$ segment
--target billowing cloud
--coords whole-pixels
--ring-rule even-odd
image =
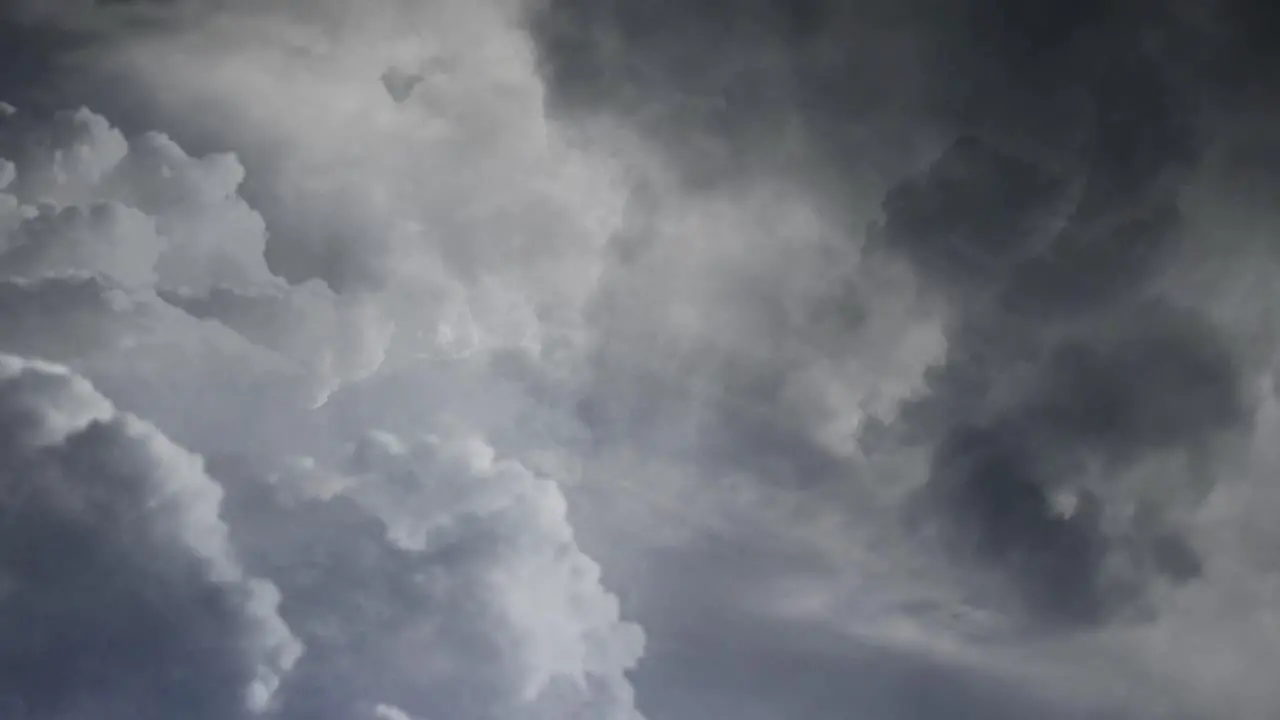
[[[1193,156],[1177,98],[1147,57],[1133,58],[1142,92],[1122,93],[1112,85],[1126,80],[1113,75],[1087,80],[1096,106],[1085,167],[1059,171],[973,136],[960,136],[921,176],[909,178],[887,194],[877,250],[903,254],[951,305],[947,361],[931,371],[930,393],[906,409],[905,422],[919,438],[938,437],[930,482],[952,545],[1001,564],[1012,573],[1017,591],[1034,610],[1070,622],[1101,622],[1145,591],[1132,573],[1150,573],[1183,582],[1200,575],[1201,558],[1170,524],[1164,506],[1203,496],[1216,441],[1249,424],[1244,376],[1221,333],[1174,297],[1159,297],[1152,284],[1170,263],[1181,236],[1176,179]],[[1182,455],[1186,470],[1168,466],[1162,486],[1133,490],[1123,480],[1129,466],[1161,452]]]
[[[295,460],[276,477],[274,489],[241,487],[244,503],[231,512],[241,527],[254,528],[250,557],[279,578],[286,597],[283,611],[313,649],[298,667],[296,684],[286,687],[291,702],[323,717],[345,717],[343,708],[366,697],[387,701],[411,714],[426,717],[447,712],[474,718],[636,718],[631,689],[624,674],[639,658],[645,641],[638,627],[621,621],[618,600],[600,586],[600,567],[580,551],[567,519],[565,498],[554,481],[538,477],[514,460],[496,458],[493,448],[475,436],[428,437],[409,442],[384,432],[360,438],[342,467],[325,470],[312,460]],[[266,527],[277,515],[286,520],[281,532]]]
[[[175,141],[155,132],[129,137],[87,109],[44,115],[17,108],[0,120],[0,145],[6,158],[0,200],[0,295],[6,300],[0,350],[64,363],[90,379],[113,401],[214,459],[212,473],[230,489],[225,526],[189,513],[173,518],[166,532],[216,532],[216,545],[194,545],[196,555],[242,556],[255,573],[275,584],[248,584],[238,601],[268,617],[242,631],[216,607],[188,633],[173,628],[171,641],[137,662],[114,661],[123,699],[107,715],[161,717],[168,701],[194,703],[198,717],[237,717],[221,694],[243,665],[249,674],[231,696],[278,717],[384,717],[565,718],[639,718],[627,673],[643,653],[644,633],[622,619],[621,603],[602,586],[600,567],[578,547],[558,478],[536,474],[517,459],[498,459],[481,434],[407,442],[368,427],[437,426],[461,409],[460,427],[486,417],[476,411],[502,377],[488,362],[495,348],[535,357],[548,340],[536,336],[539,320],[521,296],[540,285],[507,287],[487,277],[490,271],[510,272],[505,255],[423,259],[433,251],[356,222],[370,208],[354,174],[330,198],[352,229],[424,264],[385,265],[384,283],[352,288],[335,276],[289,281],[271,268],[267,221],[239,195],[247,173],[234,154],[188,155]],[[73,716],[93,703],[97,669],[60,668],[70,648],[37,671],[51,680],[9,673],[5,693],[37,717]],[[432,407],[428,389],[449,363],[476,367],[465,405]],[[128,622],[162,610],[181,622],[192,589],[141,597],[122,613]],[[441,222],[481,240],[492,215],[472,209]],[[122,450],[88,445],[68,463],[88,474],[96,461],[109,465]],[[90,550],[96,531],[118,532],[113,526],[85,528],[67,562],[100,562]],[[187,644],[210,656],[170,683],[170,667]],[[218,523],[221,487],[190,459],[214,499],[207,509]],[[571,322],[573,313],[544,296],[548,324]],[[103,556],[101,574],[121,561],[122,583],[133,583],[132,560]],[[35,514],[13,529],[16,548],[44,520]],[[104,614],[72,618],[114,634],[114,617]],[[26,695],[53,684],[69,705]],[[33,431],[15,422],[4,439],[26,444]],[[525,214],[515,211],[491,227],[510,234]],[[119,482],[158,483],[145,466]],[[238,579],[221,565],[205,585]],[[297,632],[273,640],[270,619]],[[348,442],[356,449],[345,459],[332,449]],[[41,596],[55,601],[65,582]],[[222,647],[245,647],[243,660]],[[114,417],[115,405],[92,393]],[[573,269],[545,264],[551,275]],[[129,641],[109,634],[101,644]],[[397,200],[394,212],[415,209]]]
[[[0,675],[0,703],[14,717],[169,717],[175,714],[212,718],[240,717],[265,708],[304,648],[278,614],[279,593],[273,583],[248,575],[239,561],[220,513],[222,488],[206,474],[201,458],[173,444],[151,425],[117,410],[84,379],[61,367],[0,355],[0,451],[4,465],[3,595],[4,672]]]
[[[849,248],[825,250],[822,271],[798,271],[812,287],[830,287],[835,306],[857,309],[836,325],[811,302],[784,323],[761,323],[767,304],[742,311],[756,321],[708,385],[724,402],[700,404],[692,425],[757,482],[732,483],[728,495],[759,505],[782,495],[827,498],[859,532],[844,533],[819,510],[799,515],[825,527],[808,538],[835,557],[861,556],[868,542],[895,569],[880,577],[865,564],[830,585],[822,613],[853,616],[885,587],[950,586],[924,603],[896,599],[915,618],[947,616],[925,634],[1001,632],[987,647],[1037,638],[1017,662],[1052,666],[1058,652],[1076,672],[1115,650],[1122,659],[1107,670],[1132,679],[1174,668],[1227,696],[1235,689],[1266,705],[1252,682],[1228,683],[1209,660],[1170,662],[1143,651],[1145,637],[1173,637],[1180,622],[1215,633],[1176,608],[1221,593],[1267,594],[1275,572],[1214,544],[1227,520],[1210,509],[1249,484],[1239,459],[1256,440],[1257,412],[1271,402],[1276,347],[1271,294],[1258,279],[1276,273],[1274,243],[1264,237],[1271,213],[1241,201],[1250,194],[1233,177],[1253,147],[1252,178],[1270,177],[1274,136],[1248,127],[1262,114],[1247,86],[1274,72],[1274,56],[1251,43],[1259,17],[1235,3],[1128,11],[1105,3],[753,2],[728,7],[715,2],[598,3],[552,0],[533,16],[553,104],[572,118],[625,123],[650,141],[696,198],[714,196],[750,177],[787,178]],[[635,424],[690,437],[670,424],[685,387],[658,373],[674,389],[658,403],[648,386],[612,410],[634,423],[636,407],[668,421]],[[882,399],[848,382],[877,355],[857,341],[878,316],[877,348],[888,361],[869,375],[895,391]],[[1200,712],[1198,701],[1157,691],[1124,701],[1140,713]],[[835,400],[786,392],[796,374],[812,379],[814,358],[839,370],[822,386]],[[799,253],[790,245],[788,260],[770,259],[770,283],[733,285],[764,297],[781,291]],[[818,420],[840,404],[859,422],[838,426],[857,450],[842,456]],[[777,195],[733,205],[744,217],[763,205],[778,218]],[[732,320],[741,302],[686,302]],[[1227,83],[1218,76],[1226,57],[1253,81]],[[766,247],[783,247],[786,234],[756,221]],[[809,332],[824,338],[819,353],[794,352]],[[1096,631],[1113,632],[1129,647],[1098,648]],[[840,583],[860,583],[860,600],[839,602]],[[679,336],[674,321],[644,340]],[[1251,657],[1245,642],[1223,656]],[[629,425],[616,438],[647,437]]]
[[[280,718],[635,718],[638,706],[656,717],[1052,717],[1255,717],[1275,714],[1276,694],[1256,669],[1271,666],[1275,538],[1265,530],[1277,342],[1268,158],[1276,146],[1248,82],[1221,82],[1224,67],[1254,80],[1274,73],[1274,55],[1252,46],[1233,2],[1134,11],[1098,2],[586,2],[198,1],[172,3],[4,3],[27,23],[0,31],[0,54],[28,80],[1,77],[0,158],[0,351],[65,363],[117,406],[206,457],[228,496],[221,517],[248,573],[280,588],[279,614],[307,648],[272,697]],[[1223,64],[1221,50],[1234,42],[1248,58]]]
[[[192,386],[188,377],[201,362],[211,374],[230,370],[209,361],[214,354],[240,354],[259,371],[219,385],[225,389],[263,381],[258,374],[280,374],[274,389],[247,389],[248,396],[268,391],[280,407],[317,402],[343,380],[367,375],[381,361],[386,322],[362,310],[359,300],[343,301],[322,286],[291,287],[269,272],[264,258],[266,231],[262,218],[235,195],[245,171],[232,155],[191,158],[166,137],[150,133],[130,142],[101,116],[84,110],[57,113],[47,125],[18,111],[3,120],[2,133],[13,170],[3,191],[8,210],[3,254],[5,292],[13,296],[4,342],[7,349],[74,364],[105,385],[135,379],[138,346],[169,347],[151,354],[149,385]],[[129,395],[130,408],[165,414],[157,405],[175,398],[141,388]],[[167,411],[178,428],[186,408],[174,407]],[[188,355],[182,364],[169,363],[178,354]]]

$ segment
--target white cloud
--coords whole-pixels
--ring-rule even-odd
[[[314,461],[296,461],[276,480],[285,494],[331,504],[352,500],[383,525],[389,553],[408,552],[419,579],[411,596],[418,601],[391,612],[403,613],[405,624],[381,651],[424,658],[413,674],[413,683],[433,691],[423,699],[397,699],[397,705],[430,714],[430,698],[455,697],[459,711],[487,718],[559,718],[581,713],[593,718],[636,718],[626,671],[634,666],[643,649],[643,632],[622,620],[618,599],[601,586],[600,567],[579,549],[566,516],[566,500],[555,482],[537,477],[516,461],[496,458],[494,449],[476,436],[428,437],[408,442],[388,433],[373,433],[357,442],[345,468],[322,470]],[[385,664],[385,656],[368,660]],[[350,646],[342,653],[360,653]]]
[[[378,720],[412,720],[410,716],[402,710],[393,706],[382,704],[378,704],[374,710],[374,717]]]
[[[353,460],[358,485],[352,495],[370,506],[388,525],[390,535],[398,545],[422,550],[455,534],[471,532],[464,525],[479,522],[492,523],[500,537],[495,539],[510,556],[499,558],[484,574],[484,582],[503,616],[521,634],[529,673],[522,691],[531,696],[542,692],[552,677],[563,675],[582,683],[587,672],[618,676],[640,656],[641,636],[636,626],[620,625],[618,601],[600,587],[600,568],[578,550],[566,514],[566,501],[555,481],[538,478],[516,461],[496,459],[493,448],[475,437],[446,440],[430,436],[406,448],[392,438],[373,436],[363,440]],[[369,482],[369,475],[384,479],[380,487]]]

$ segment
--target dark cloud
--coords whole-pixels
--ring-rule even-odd
[[[1174,713],[1159,715],[1117,710],[1098,697],[1073,696],[1046,703],[1034,685],[1002,678],[998,672],[975,667],[916,648],[906,648],[799,620],[784,624],[742,610],[731,598],[759,591],[756,581],[776,571],[760,560],[768,557],[797,572],[805,564],[799,558],[775,558],[779,546],[742,544],[737,538],[707,541],[663,553],[661,561],[652,563],[642,581],[669,589],[650,601],[664,606],[666,612],[644,609],[653,618],[646,630],[655,639],[634,676],[642,709],[654,717],[690,718],[728,716],[758,720],[783,720],[800,717],[824,720],[848,717],[851,712],[868,720],[916,720],[1043,717],[1057,720],[1103,718],[1110,720],[1193,717]]]
[[[1106,488],[1088,487],[1076,477],[1085,472],[1085,457],[1101,459],[1106,473],[1117,474],[1147,454],[1171,448],[1204,448],[1217,433],[1247,424],[1242,378],[1222,335],[1193,312],[1154,298],[1151,288],[1180,242],[1179,185],[1197,156],[1189,100],[1170,84],[1166,70],[1136,42],[1107,40],[1078,77],[1093,116],[1083,141],[1084,164],[1064,174],[967,135],[957,140],[921,176],[908,179],[887,194],[878,250],[903,254],[952,303],[953,325],[946,362],[934,370],[929,394],[906,416],[929,423],[940,433],[930,482],[951,532],[952,546],[1006,570],[1026,607],[1041,618],[1072,623],[1104,621],[1140,594],[1147,578],[1109,576],[1116,552],[1133,552],[1134,543],[1107,536],[1113,526]],[[1154,565],[1183,582],[1197,575],[1200,562],[1188,543],[1166,533],[1139,551],[1142,567]],[[1076,488],[1074,513],[1053,508],[1052,493]]]
[[[382,75],[380,79],[393,99],[397,102],[404,102],[412,93],[415,87],[424,79],[422,75],[395,68],[391,68]]]
[[[1214,84],[1225,37],[1259,37],[1245,25],[1266,20],[1261,10],[1223,2],[1199,12],[1179,4],[1089,2],[835,3],[640,3],[551,1],[533,20],[553,99],[562,112],[613,115],[657,139],[698,182],[729,184],[734,174],[769,166],[794,132],[802,138],[793,163],[803,166],[819,192],[861,206],[865,195],[884,194],[863,258],[892,257],[906,261],[927,294],[947,305],[947,353],[927,375],[926,393],[906,405],[889,433],[935,449],[928,493],[953,547],[980,566],[997,567],[1035,623],[1078,625],[1107,621],[1140,599],[1154,582],[1193,580],[1204,561],[1157,508],[1144,508],[1141,521],[1119,521],[1114,492],[1096,474],[1119,476],[1161,452],[1208,453],[1219,437],[1249,426],[1246,379],[1223,332],[1159,283],[1188,241],[1180,195],[1207,150],[1222,143],[1209,123],[1213,103],[1244,90]],[[794,355],[774,355],[739,374],[723,367],[715,386],[726,399],[709,416],[708,446],[775,481],[806,477],[818,484],[842,473],[840,464],[787,420],[777,396],[798,367]],[[1266,50],[1251,46],[1235,51],[1250,78],[1262,75]],[[915,159],[939,137],[947,139],[923,166]],[[858,335],[863,319],[821,332]],[[1169,478],[1170,494],[1188,493],[1186,478]],[[768,331],[770,339],[804,334],[789,326]],[[1063,492],[1073,497],[1074,513],[1055,507]],[[853,303],[873,307],[877,299],[860,292]]]
[[[1213,255],[1182,192],[1211,158],[1233,177],[1266,178],[1277,143],[1261,109],[1277,72],[1273,12],[1243,2],[704,0],[539,0],[530,21],[542,76],[527,64],[524,28],[508,28],[487,2],[295,2],[170,2],[0,1],[0,57],[0,97],[21,107],[1,121],[0,246],[0,349],[68,362],[114,400],[195,449],[243,453],[245,467],[215,466],[231,502],[218,512],[248,570],[279,584],[281,616],[309,647],[275,694],[280,718],[601,718],[672,717],[1105,717],[1068,699],[1106,659],[1087,628],[1115,636],[1117,683],[1176,665],[1211,690],[1245,687],[1254,706],[1273,710],[1274,686],[1250,673],[1206,672],[1196,652],[1148,658],[1128,619],[1170,613],[1155,597],[1192,598],[1223,578],[1222,540],[1191,532],[1188,511],[1221,482],[1219,442],[1247,432],[1254,407],[1237,329],[1180,287],[1190,257]],[[14,444],[15,482],[40,508],[14,523],[13,549],[35,538],[50,551],[5,559],[41,593],[2,595],[19,610],[0,629],[32,662],[7,661],[0,687],[40,720],[89,711],[158,719],[177,700],[191,717],[238,717],[245,685],[289,664],[257,644],[262,619],[236,602],[248,576],[212,583],[192,548],[138,521],[139,487],[169,486],[127,461],[138,442],[116,411],[89,431],[28,459],[27,417],[0,427],[0,443]],[[945,645],[960,597],[1042,641],[1013,648],[1036,679],[1023,689],[972,670],[1006,650],[969,642],[946,660],[834,637],[836,625]],[[1197,649],[1233,616],[1211,596],[1203,616],[1175,621],[1170,647]],[[493,443],[414,438],[455,414]],[[654,652],[633,674],[642,640],[606,587],[615,587],[649,630]],[[591,133],[600,114],[640,131],[641,139]],[[1136,688],[1125,696],[1143,718],[1171,716]],[[170,129],[186,149],[233,148],[242,155],[191,156],[151,127]],[[1213,659],[1253,656],[1228,632]],[[169,632],[128,642],[151,615]],[[1249,115],[1257,133],[1246,142],[1226,135]],[[107,113],[125,134],[91,112],[45,112],[83,104]],[[901,486],[924,484],[902,514]],[[125,491],[99,498],[89,477]],[[76,635],[29,633],[60,622]],[[577,546],[610,559],[597,568]],[[83,653],[78,640],[117,653]]]
[[[0,637],[5,638],[0,659],[0,706],[14,718],[98,717],[162,719],[178,713],[197,718],[236,718],[264,708],[282,673],[293,664],[301,648],[275,613],[273,587],[244,575],[227,540],[227,529],[219,517],[220,487],[205,474],[199,459],[172,445],[151,426],[117,411],[86,382],[61,368],[0,357],[0,447],[4,501]]]
[[[709,0],[643,3],[560,0],[541,4],[532,24],[546,70],[551,100],[559,109],[577,113],[603,112],[625,118],[669,144],[690,180],[711,183],[727,174],[766,167],[822,174],[843,184],[889,172],[911,155],[928,108],[937,104],[936,84],[945,82],[928,74],[935,29],[919,20],[939,10],[919,1],[905,3],[755,0],[738,4]]]
[[[1068,189],[1067,178],[1034,162],[1003,151],[980,138],[966,134],[951,144],[923,175],[909,179],[890,190],[884,201],[885,224],[879,230],[881,244],[908,257],[915,269],[963,303],[969,295],[990,296],[1004,284],[1017,267],[1045,250]]]

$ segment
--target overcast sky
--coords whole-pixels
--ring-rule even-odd
[[[17,720],[931,720],[993,719],[1240,720],[1280,717],[1280,547],[1276,375],[1280,336],[1280,245],[1274,240],[1280,140],[1272,119],[1280,12],[1244,1],[1145,3],[1069,0],[4,0],[0,19],[0,715]]]

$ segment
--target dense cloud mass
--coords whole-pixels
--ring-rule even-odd
[[[164,718],[176,715],[226,719],[266,708],[284,675],[296,661],[303,647],[278,614],[279,593],[272,583],[249,576],[239,562],[220,514],[221,486],[207,475],[200,458],[176,446],[146,422],[118,411],[83,379],[57,366],[0,356],[0,416],[2,420],[5,495],[3,628],[3,704],[11,717],[119,717]]]
[[[256,540],[248,556],[272,570],[288,597],[283,610],[315,650],[301,662],[289,698],[306,717],[350,717],[359,707],[345,707],[353,696],[377,698],[427,713],[438,707],[467,718],[635,718],[630,687],[622,673],[641,653],[644,638],[638,627],[620,622],[618,600],[600,587],[600,568],[579,550],[567,521],[564,496],[552,480],[537,477],[516,461],[495,458],[493,449],[475,437],[428,437],[409,443],[383,432],[360,438],[338,474],[319,478],[314,462],[295,459],[276,479],[275,491],[240,487],[242,505],[231,513],[251,527],[266,527],[284,517],[288,525]]]
[[[11,107],[3,117],[3,292],[6,298],[0,345],[5,351],[69,364],[133,412],[154,419],[185,443],[214,458],[209,476],[201,461],[98,394],[85,379],[40,360],[6,360],[5,455],[14,503],[7,529],[14,554],[3,696],[21,717],[235,717],[264,712],[284,717],[636,718],[627,670],[642,654],[643,633],[621,619],[618,600],[602,588],[599,567],[578,548],[558,483],[504,458],[476,435],[406,442],[380,430],[349,437],[340,417],[324,417],[324,407],[338,387],[370,377],[388,358],[396,298],[368,292],[336,294],[318,279],[289,284],[267,267],[265,220],[237,194],[246,172],[233,154],[189,155],[167,136],[149,132],[130,139],[91,110],[61,111],[45,118]],[[397,362],[413,362],[424,345],[442,358],[483,351],[484,336],[453,350],[445,328],[424,340],[403,337]],[[432,423],[466,424],[441,406],[428,411]],[[346,436],[354,446],[349,458],[333,452]],[[252,580],[241,567],[241,556],[264,579]]]
[[[852,267],[908,277],[868,298],[869,280],[855,272],[835,292],[854,312],[837,328],[811,303],[782,326],[755,333],[755,359],[735,358],[760,380],[744,388],[725,379],[726,394],[763,401],[769,429],[743,422],[744,405],[728,405],[705,421],[737,436],[726,443],[770,485],[828,488],[831,475],[872,489],[842,493],[851,515],[871,524],[859,508],[895,505],[910,545],[937,554],[964,600],[950,600],[1036,637],[1109,631],[1177,635],[1173,605],[1240,570],[1211,551],[1206,509],[1250,482],[1242,450],[1263,434],[1254,418],[1269,402],[1275,347],[1272,292],[1238,286],[1242,278],[1275,272],[1274,242],[1259,225],[1274,219],[1247,204],[1238,171],[1274,188],[1273,171],[1245,164],[1241,153],[1271,152],[1276,139],[1250,125],[1267,114],[1256,93],[1275,72],[1274,56],[1262,48],[1259,12],[1247,3],[1133,5],[1100,2],[628,3],[561,0],[534,15],[553,103],[572,117],[621,118],[652,138],[691,186],[732,185],[734,174],[791,177],[842,229]],[[887,406],[833,383],[826,388],[866,414],[853,425],[858,461],[840,462],[831,445],[783,440],[796,419],[776,428],[788,379],[813,375],[811,354],[769,354],[770,343],[815,332],[848,338],[817,349],[825,364],[871,357],[855,340],[880,308],[909,307],[908,324],[939,328],[942,344],[908,346],[925,364]],[[1212,714],[1252,715],[1268,704],[1214,702]],[[1152,700],[1136,711],[1162,717],[1180,709]],[[784,262],[773,261],[774,292],[786,293]],[[799,413],[821,419],[824,403],[810,400]],[[903,388],[902,380],[882,370],[872,376]],[[1269,571],[1255,566],[1259,588],[1273,581]],[[1231,692],[1256,697],[1243,679]],[[1241,74],[1227,83],[1222,74],[1228,64]],[[962,632],[987,633],[986,619]]]
[[[1273,668],[1280,662],[1275,370],[1279,350],[1272,84],[1280,75],[1273,14],[1245,2],[694,0],[47,1],[0,5],[0,462],[5,469],[0,712],[35,720],[274,717],[283,720],[657,720],[837,718],[1262,718],[1280,713]]]

